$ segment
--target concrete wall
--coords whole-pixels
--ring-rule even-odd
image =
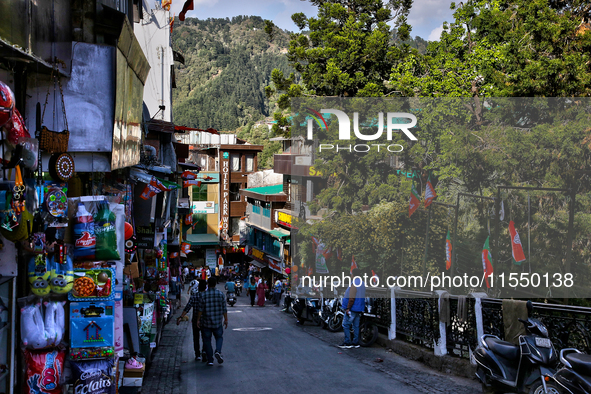
[[[143,18],[139,23],[134,23],[134,33],[151,67],[144,89],[144,101],[152,118],[155,114],[155,119],[173,122],[172,107],[171,67],[174,63],[171,45],[169,18],[171,13],[163,9],[151,9],[153,1],[143,0],[144,9]],[[165,110],[159,112],[159,105],[165,105]]]
[[[112,148],[114,119],[115,79],[115,48],[110,46],[73,42],[72,47],[72,73],[69,79],[62,78],[65,109],[70,134],[68,152],[111,152]],[[27,95],[32,96],[28,100],[25,117],[28,129],[34,134],[36,119],[36,102],[41,103],[42,110],[48,92],[49,78],[36,73],[29,76]],[[66,128],[63,115],[62,100],[58,86],[54,87],[52,82],[47,106],[42,124],[55,131],[61,131]]]

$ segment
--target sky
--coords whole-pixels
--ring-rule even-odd
[[[194,10],[188,12],[185,16],[202,19],[213,18],[223,18],[241,15],[257,16],[271,20],[279,27],[294,32],[299,31],[291,19],[291,15],[298,12],[302,12],[307,16],[317,16],[317,8],[313,6],[306,0],[194,0]],[[414,0],[409,16],[409,22],[412,27],[411,37],[419,36],[424,39],[437,40],[442,30],[443,21],[451,22],[453,12],[449,9],[452,0]],[[185,0],[172,0],[171,12],[178,15],[182,9]]]

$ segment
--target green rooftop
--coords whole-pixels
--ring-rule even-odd
[[[245,191],[262,195],[269,195],[278,194],[283,192],[283,184],[278,184],[280,185],[266,186],[253,188],[243,189]]]

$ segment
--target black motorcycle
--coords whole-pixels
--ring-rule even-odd
[[[298,298],[293,299],[291,307],[293,312],[294,317],[296,317],[298,323],[303,325],[305,321],[309,321],[319,326],[322,324],[322,320],[320,316],[320,300],[316,298]]]
[[[366,300],[365,311],[361,315],[360,319],[360,323],[359,344],[363,347],[368,347],[374,344],[378,337],[378,329],[377,322],[380,318],[380,315],[377,315],[374,311],[373,300]]]
[[[236,296],[240,296],[242,292],[242,281],[238,279],[238,280],[235,281],[235,290]]]
[[[525,326],[526,334],[519,337],[519,345],[504,341],[493,335],[486,334],[481,337],[479,346],[472,356],[477,366],[476,375],[481,382],[484,393],[516,393],[539,394],[560,394],[559,388],[549,380],[556,372],[555,368],[558,360],[558,356],[549,337],[547,328],[538,320],[530,317],[526,320],[518,319]],[[531,315],[532,303],[528,302],[528,311]]]
[[[591,393],[591,356],[583,353],[573,348],[561,349],[560,356],[560,360],[562,367],[553,377],[553,381],[560,387],[561,393],[568,394],[586,394]]]
[[[341,308],[341,303],[340,299],[335,298],[325,300],[324,304],[320,312],[320,316],[323,321],[323,327],[328,329],[331,332],[337,332],[342,330],[342,325],[343,321],[344,313]]]
[[[233,307],[237,301],[237,299],[235,293],[231,292],[228,292],[226,296],[226,298],[227,304]]]

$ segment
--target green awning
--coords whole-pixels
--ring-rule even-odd
[[[214,234],[187,234],[184,241],[189,243],[193,246],[214,245],[219,245],[219,239],[218,235]]]
[[[283,192],[283,184],[278,184],[280,185],[267,186],[252,188],[242,189],[245,191],[262,195],[267,195],[278,194]]]
[[[277,229],[273,230],[268,231],[268,233],[280,239],[287,237],[290,237],[290,232],[288,231]]]

